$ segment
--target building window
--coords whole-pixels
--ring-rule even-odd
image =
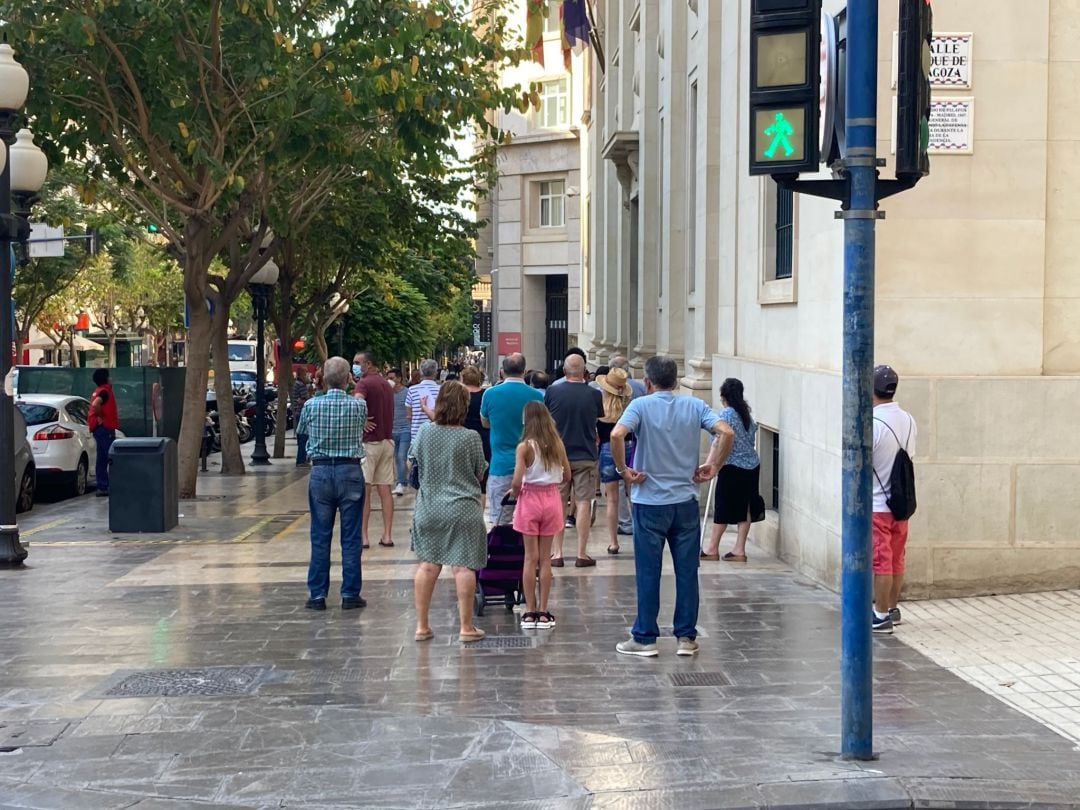
[[[545,19],[544,30],[545,35],[561,34],[561,25],[560,8],[562,4],[558,2],[548,2],[547,15]]]
[[[539,183],[538,205],[539,217],[539,228],[560,228],[565,227],[565,181],[544,181]]]
[[[759,437],[760,456],[762,464],[760,484],[762,496],[768,508],[779,511],[780,507],[781,455],[781,441],[779,432],[761,427]]]
[[[775,224],[775,262],[773,279],[790,279],[793,274],[794,242],[794,192],[777,187],[776,191]]]
[[[541,88],[541,104],[538,117],[540,127],[549,129],[567,127],[569,123],[569,83],[566,77],[544,81]]]

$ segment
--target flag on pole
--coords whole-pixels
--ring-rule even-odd
[[[544,66],[544,36],[545,22],[547,15],[547,0],[527,0],[526,7],[526,22],[525,43],[527,48],[531,50],[533,60]]]
[[[580,53],[589,43],[589,25],[586,7],[587,0],[563,0],[562,7],[562,17],[564,40],[575,53]]]

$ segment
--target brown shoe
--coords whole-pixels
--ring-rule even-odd
[[[592,567],[597,565],[596,560],[587,556],[585,557],[575,559],[575,567],[579,568]]]
[[[550,563],[551,567],[556,568],[560,568],[564,567],[564,557],[552,557]]]
[[[702,551],[700,554],[700,560],[705,561],[720,561],[720,556],[718,552],[717,553],[709,554]]]
[[[739,563],[747,563],[747,555],[737,555],[732,552],[729,552],[723,555],[723,560],[728,562]]]

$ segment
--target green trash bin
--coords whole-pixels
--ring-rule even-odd
[[[169,531],[178,525],[179,512],[178,483],[178,461],[176,443],[168,438],[126,438],[114,441],[110,450],[109,523],[110,531],[116,533],[160,533]]]

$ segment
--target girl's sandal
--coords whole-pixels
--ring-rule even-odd
[[[737,555],[732,552],[725,553],[722,559],[727,562],[740,563],[747,563],[747,555]]]

